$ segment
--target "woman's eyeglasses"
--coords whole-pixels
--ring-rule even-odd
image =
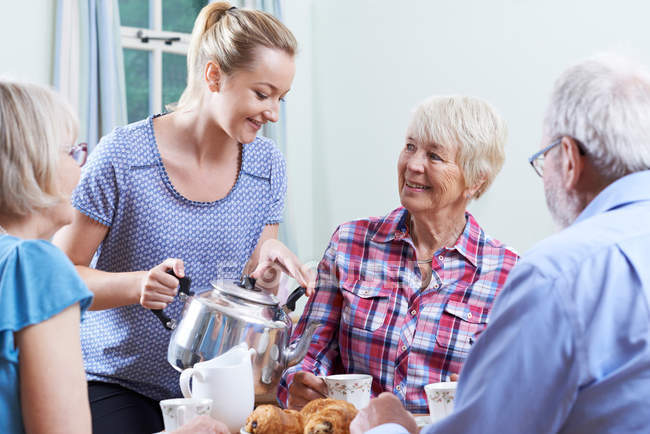
[[[71,156],[80,167],[84,165],[86,161],[88,153],[87,143],[78,143],[80,144],[70,146],[68,151],[68,155]]]

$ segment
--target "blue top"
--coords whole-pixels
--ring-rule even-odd
[[[493,309],[490,325],[477,341],[460,375],[454,413],[436,424],[424,429],[423,433],[447,432],[472,433],[496,432],[503,433],[628,433],[649,432],[650,413],[650,170],[629,175],[611,184],[592,201],[570,227],[538,244],[513,270]],[[372,433],[406,432],[393,424],[376,428]]]
[[[73,265],[64,253],[47,241],[37,240],[26,241],[7,235],[0,235],[0,433],[24,433],[19,388],[19,350],[15,348],[14,333],[28,326],[46,321],[75,303],[80,303],[82,312],[91,304],[92,295],[78,275]]]
[[[186,199],[172,185],[162,162],[153,132],[153,117],[115,130],[100,141],[84,167],[80,183],[73,195],[73,205],[91,218],[110,228],[94,257],[91,266],[104,271],[125,272],[150,269],[171,256],[184,260],[186,275],[192,278],[192,290],[209,287],[209,282],[215,278],[238,279],[255,248],[264,226],[281,222],[286,186],[285,165],[282,155],[270,140],[259,137],[251,143],[243,145],[241,168],[234,186],[227,196],[215,202],[198,202]],[[88,379],[118,384],[157,400],[180,396],[179,375],[166,360],[170,333],[150,311],[137,304],[107,310],[86,312],[82,326],[82,350]],[[180,316],[182,303],[177,299],[164,310],[172,319]]]

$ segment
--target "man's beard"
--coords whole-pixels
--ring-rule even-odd
[[[561,185],[562,180],[557,177],[550,177],[544,184],[544,188],[547,206],[556,224],[562,229],[566,228],[574,222],[582,210],[581,202],[579,198],[574,192],[568,193]]]

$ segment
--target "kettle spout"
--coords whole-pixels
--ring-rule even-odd
[[[292,366],[300,362],[305,357],[311,342],[315,330],[323,324],[319,322],[309,322],[303,333],[298,340],[298,341],[284,350],[284,357],[286,361],[286,367]]]

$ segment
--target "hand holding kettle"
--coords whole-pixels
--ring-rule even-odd
[[[280,276],[280,272],[283,272],[296,280],[300,286],[306,288],[306,296],[311,296],[314,291],[316,278],[316,274],[314,270],[301,263],[297,256],[286,247],[283,243],[276,239],[269,239],[261,246],[259,261],[257,266],[250,276],[256,278],[256,285],[276,294]]]
[[[147,272],[142,281],[140,292],[140,303],[143,307],[154,310],[164,309],[167,305],[173,301],[178,291],[179,279],[184,277],[184,264],[181,259],[169,258]]]

